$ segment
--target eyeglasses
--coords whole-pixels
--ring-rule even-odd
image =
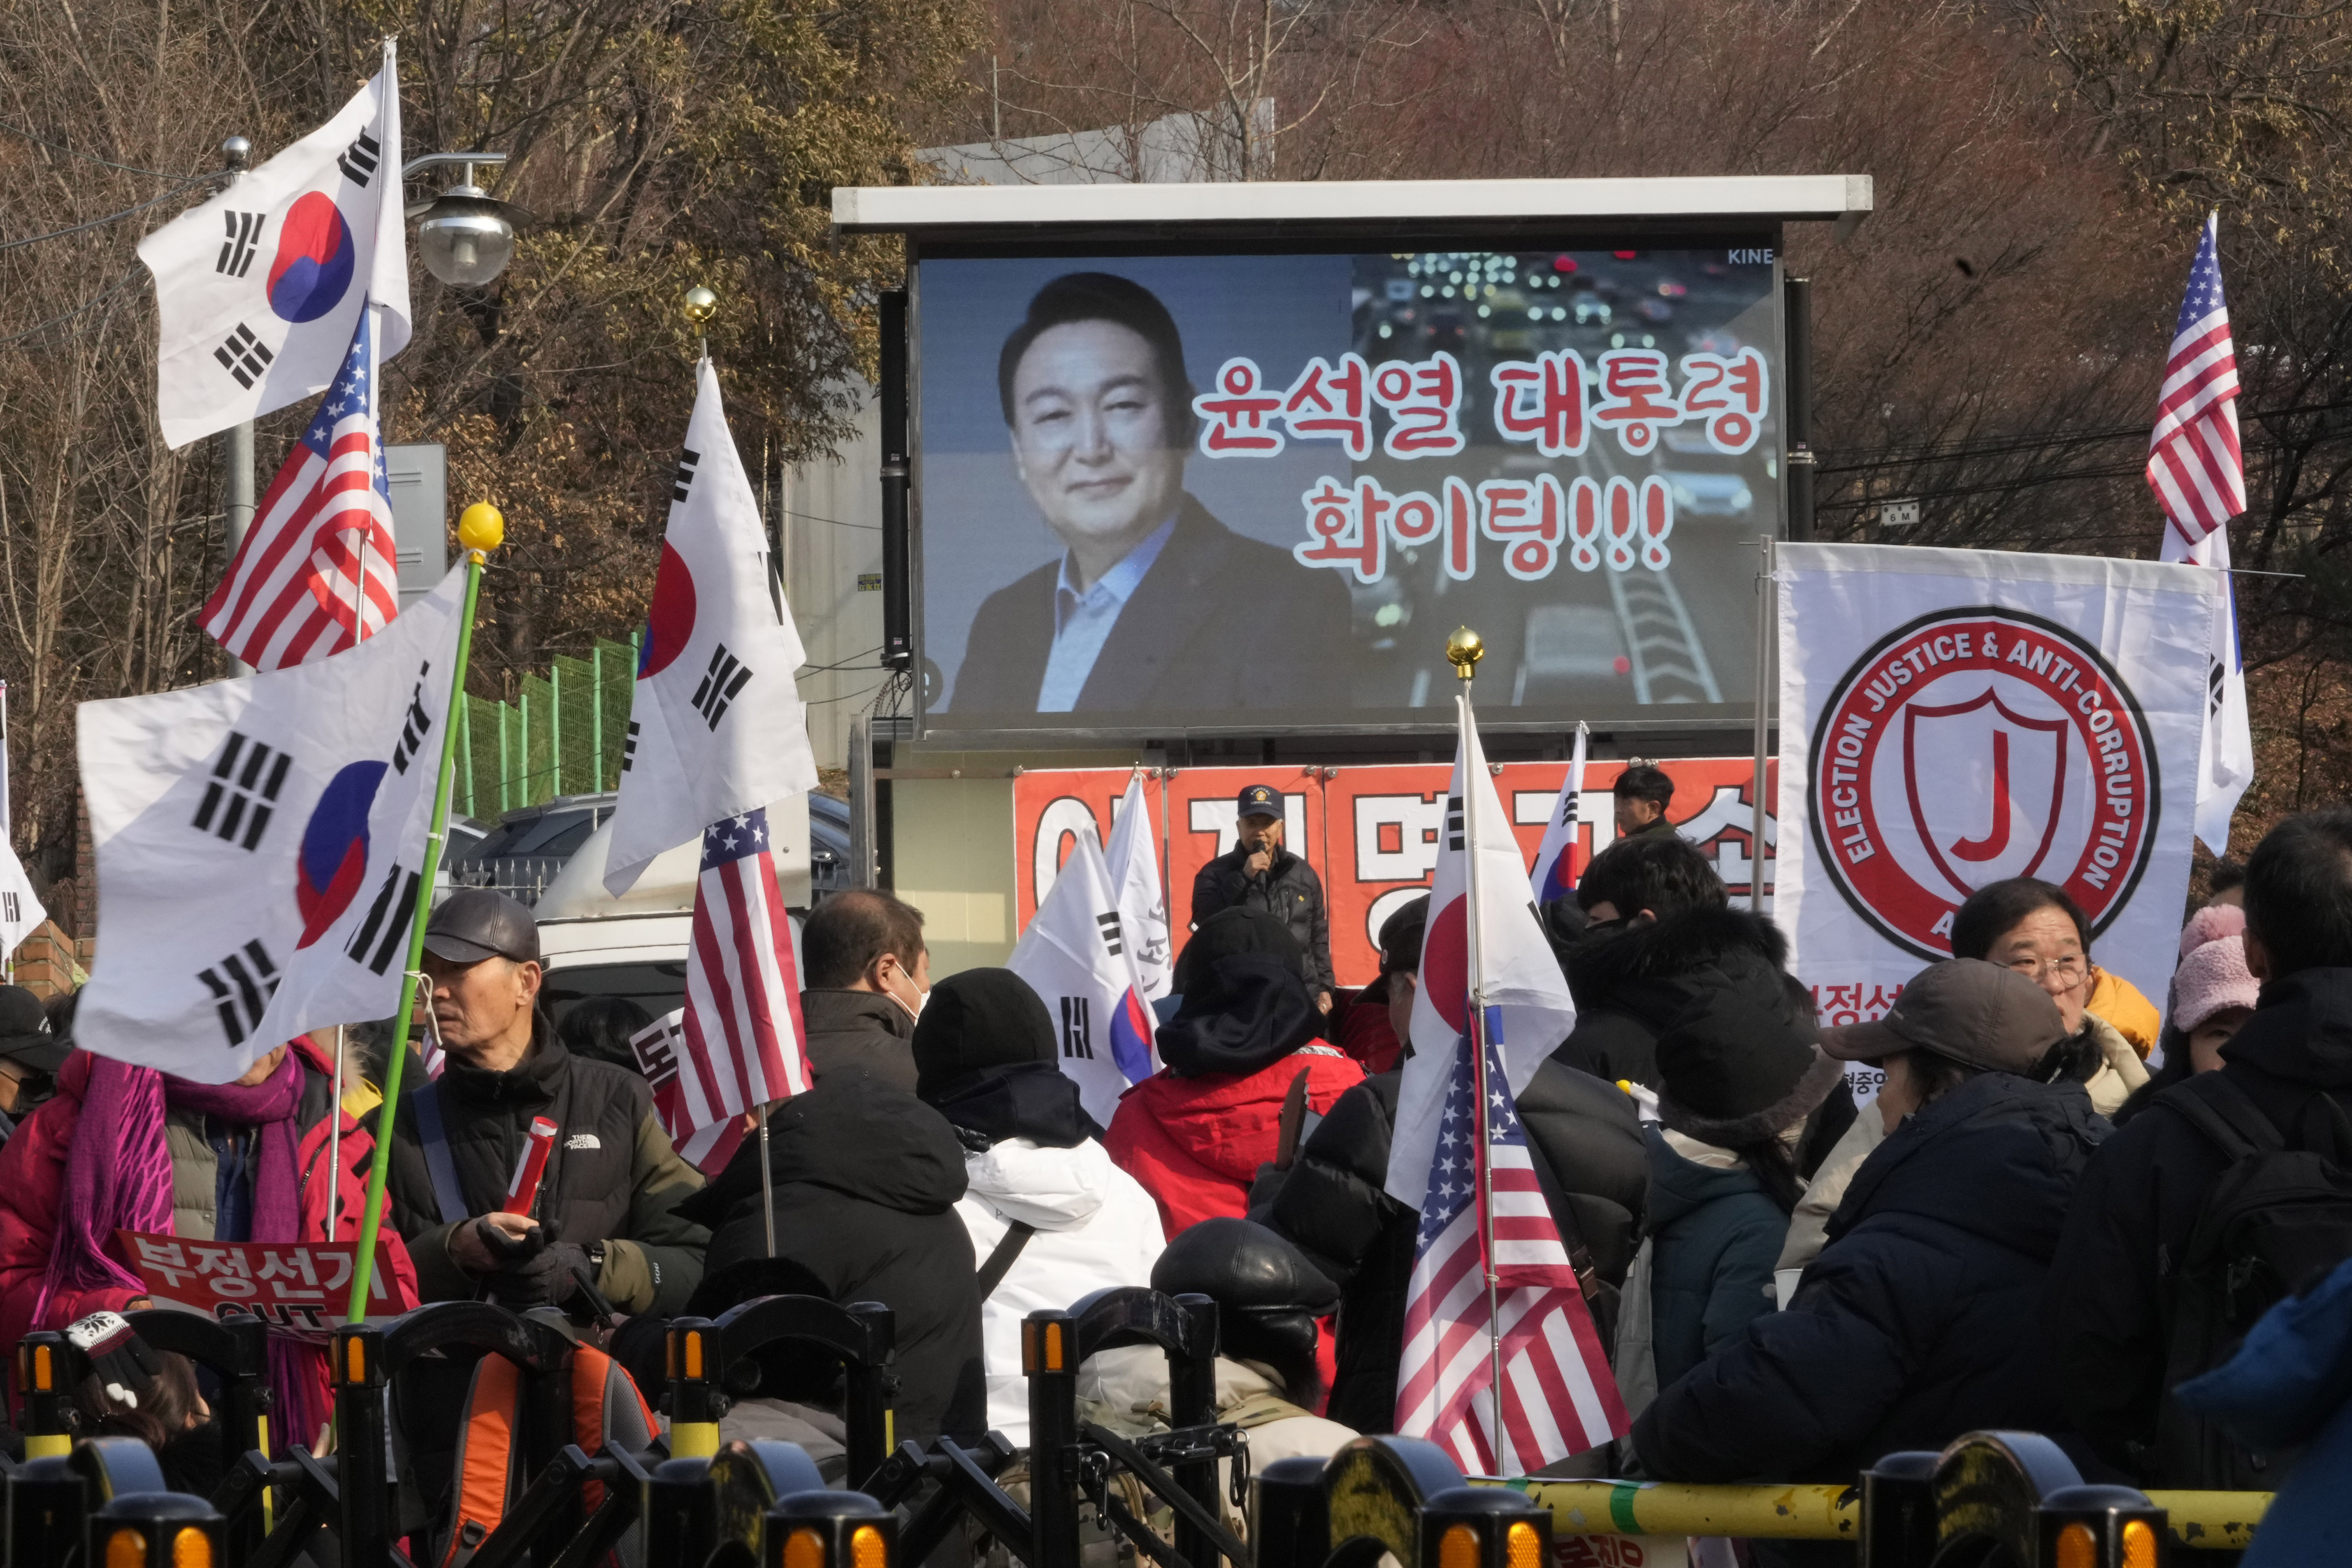
[[[2068,988],[2082,979],[2087,972],[2088,961],[2082,955],[2074,955],[2047,959],[2039,959],[2021,956],[2007,961],[2006,967],[2038,982],[2055,977]]]

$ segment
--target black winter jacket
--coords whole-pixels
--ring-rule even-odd
[[[2193,1088],[2184,1082],[2160,1093],[2105,1145],[2086,1172],[2049,1280],[2042,1312],[2058,1363],[2068,1415],[2105,1459],[2148,1485],[2194,1488],[2208,1484],[2200,1477],[2162,1475],[2147,1448],[2156,1437],[2167,1363],[2167,1273],[2183,1257],[2207,1194],[2228,1163],[2221,1149],[2167,1103]],[[2263,986],[2255,1011],[2223,1050],[2222,1075],[2248,1095],[2292,1145],[2305,1145],[2305,1114],[2329,1097],[2352,1114],[2352,968],[2307,969]]]
[[[884,994],[859,990],[811,988],[802,993],[801,1001],[810,1066],[816,1080],[859,1071],[908,1094],[915,1093],[917,1078],[911,1041],[916,1020],[897,1000]]]
[[[702,1186],[700,1176],[676,1153],[653,1108],[652,1092],[644,1077],[615,1065],[574,1056],[541,1020],[530,1053],[509,1072],[484,1071],[451,1060],[438,1081],[410,1077],[396,1116],[387,1180],[390,1218],[412,1252],[424,1301],[473,1299],[481,1283],[457,1268],[446,1248],[457,1218],[442,1215],[424,1151],[417,1095],[435,1093],[456,1175],[472,1217],[502,1205],[533,1118],[545,1114],[559,1128],[534,1211],[555,1240],[583,1246],[604,1240],[606,1260],[595,1281],[601,1293],[625,1312],[667,1314],[681,1311],[702,1278],[707,1230],[685,1218],[679,1202]],[[364,1124],[373,1133],[376,1112]]]
[[[1251,852],[1241,846],[1206,863],[1195,876],[1191,921],[1196,926],[1224,908],[1244,906],[1265,909],[1285,924],[1305,956],[1303,973],[1310,993],[1335,990],[1324,891],[1317,873],[1307,862],[1286,848],[1277,848],[1266,873],[1253,877],[1244,869]]]
[[[1300,1247],[1324,1273],[1342,1287],[1337,1341],[1338,1366],[1328,1412],[1330,1419],[1368,1434],[1392,1432],[1405,1301],[1412,1263],[1418,1214],[1384,1192],[1402,1071],[1375,1075],[1340,1097],[1307,1142],[1264,1219]],[[1612,1289],[1621,1285],[1636,1249],[1648,1180],[1646,1157],[1633,1102],[1613,1086],[1564,1068],[1555,1059],[1543,1063],[1517,1103],[1555,1218],[1566,1209],[1590,1249],[1598,1275]]]
[[[925,1444],[943,1432],[971,1442],[984,1434],[986,1420],[980,1302],[970,1237],[954,1207],[968,1185],[963,1148],[945,1117],[913,1097],[859,1074],[823,1082],[771,1111],[768,1151],[774,1197],[776,1255],[811,1271],[836,1303],[878,1301],[895,1312],[898,1436]],[[683,1215],[712,1228],[707,1266],[711,1274],[766,1254],[757,1138],[749,1136],[717,1181],[680,1207]]]
[[[1761,1314],[1720,1352],[1662,1391],[1634,1424],[1633,1443],[1650,1473],[1670,1480],[1852,1482],[1860,1470],[1891,1450],[1939,1448],[1964,1431],[2001,1427],[2056,1433],[2063,1427],[2051,1361],[2034,1312],[2079,1175],[2108,1129],[2079,1084],[2042,1085],[2005,1073],[1972,1077],[1907,1119],[1864,1164],[1828,1225],[1829,1245],[1809,1268],[1787,1311]]]
[[[1726,988],[1760,994],[1768,1004],[1777,991],[1802,991],[1784,971],[1788,940],[1769,921],[1745,910],[1687,909],[1648,925],[1594,929],[1565,950],[1564,967],[1577,1007],[1577,1027],[1554,1055],[1560,1063],[1610,1081],[1629,1080],[1653,1089],[1660,1087],[1654,1042],[1675,1014],[1701,991]]]

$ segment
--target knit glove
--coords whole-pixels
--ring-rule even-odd
[[[99,1312],[76,1322],[66,1330],[66,1338],[86,1357],[109,1398],[131,1409],[137,1409],[141,1396],[152,1389],[159,1368],[146,1345],[122,1315],[110,1312]]]
[[[558,1243],[549,1249],[552,1275],[549,1286],[551,1303],[562,1307],[579,1293],[579,1277],[583,1276],[593,1283],[597,1271],[590,1262],[584,1248],[572,1243]]]

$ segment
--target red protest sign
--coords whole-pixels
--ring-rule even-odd
[[[115,1232],[126,1257],[153,1299],[220,1317],[231,1309],[248,1312],[295,1336],[324,1341],[346,1316],[357,1243],[243,1243],[199,1240],[121,1229]],[[406,1268],[395,1269],[392,1238],[379,1237],[370,1293],[370,1316],[404,1312],[418,1304]]]

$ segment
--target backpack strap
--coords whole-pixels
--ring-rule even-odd
[[[650,1447],[659,1423],[625,1367],[602,1352],[583,1343],[574,1349],[572,1372],[572,1441],[593,1458],[610,1449],[639,1454]],[[591,1513],[602,1505],[605,1488],[601,1481],[589,1481],[584,1488],[583,1504]]]
[[[408,1097],[420,1132],[420,1141],[443,1223],[454,1224],[472,1217],[454,1166],[438,1103],[437,1083],[429,1083]]]
[[[503,1518],[514,1492],[520,1405],[520,1372],[513,1362],[493,1353],[478,1360],[469,1384],[465,1421],[460,1429],[456,1459],[456,1486],[447,1543],[438,1568],[464,1568]]]
[[[1007,1231],[978,1271],[977,1283],[980,1299],[984,1301],[991,1297],[1035,1232],[1035,1228],[1024,1222],[1015,1220],[1009,1223]]]
[[[2222,1151],[2232,1163],[2262,1154],[2282,1152],[2288,1145],[2276,1126],[2243,1090],[2221,1071],[2196,1074],[2160,1097],[2154,1103],[2168,1108],[2196,1128]]]

